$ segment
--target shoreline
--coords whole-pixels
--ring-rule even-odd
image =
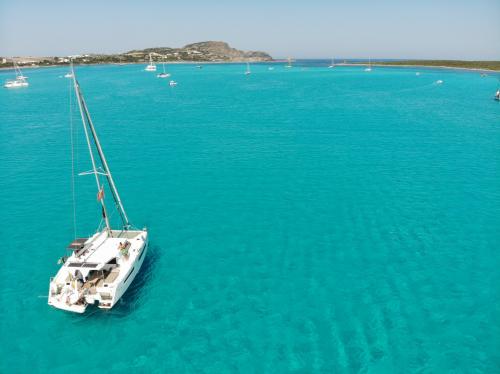
[[[243,60],[241,61],[169,61],[171,62],[165,61],[165,65],[180,65],[184,64],[199,65],[224,64],[235,64],[254,63],[252,64],[261,63],[279,63],[282,61],[251,61]],[[110,63],[106,62],[104,63],[76,64],[72,65],[76,67],[79,66],[88,66],[111,65],[121,66],[128,65],[147,65],[149,62],[134,62],[114,63]],[[23,69],[52,68],[57,67],[69,67],[69,64],[52,64],[50,65],[41,65],[33,66],[29,65],[20,67]],[[0,67],[0,71],[7,70],[14,70],[13,66],[9,67]],[[155,65],[159,65],[163,62],[159,61]]]
[[[497,70],[482,68],[454,67],[453,66],[437,65],[436,66],[432,65],[407,64],[393,64],[375,63],[371,63],[371,66],[392,67],[400,67],[423,68],[433,69],[432,68],[440,69],[461,70],[477,72],[489,72],[500,73],[500,70]],[[368,66],[368,63],[340,63],[335,65],[344,66]]]
[[[373,63],[370,66],[388,67],[395,68],[399,67],[406,68],[444,69],[451,70],[458,70],[474,72],[487,72],[500,73],[500,70],[496,70],[484,68],[458,67],[442,65],[436,65],[404,64],[395,64]],[[166,64],[179,65],[204,65],[227,64],[240,64],[249,62],[255,64],[275,64],[286,63],[287,60],[257,61],[247,61],[243,60],[241,61],[174,61],[166,62]],[[88,66],[111,65],[121,66],[128,65],[147,65],[147,62],[125,62],[123,63],[104,63],[82,64],[77,64],[73,66]],[[55,64],[53,65],[23,66],[23,69],[53,68],[60,67],[69,67],[69,64],[61,65],[63,64]],[[370,65],[364,62],[362,63],[337,63],[336,66],[359,66],[361,67]],[[13,67],[0,67],[0,71],[13,70]],[[294,62],[301,62],[299,60]]]

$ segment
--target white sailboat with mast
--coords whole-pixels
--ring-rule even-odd
[[[148,233],[146,229],[138,230],[133,228],[126,213],[103,151],[85,101],[81,92],[79,84],[72,67],[72,84],[75,92],[92,166],[92,170],[79,175],[94,175],[97,187],[97,199],[102,209],[102,220],[96,233],[89,238],[77,238],[75,233],[75,238],[67,248],[73,252],[69,256],[61,258],[62,265],[55,277],[50,279],[48,300],[48,304],[56,308],[72,312],[83,313],[90,304],[95,304],[102,309],[111,309],[126,291],[140,270],[148,248]],[[121,227],[114,230],[111,226],[107,208],[105,203],[104,188],[106,182],[121,220]]]
[[[26,87],[30,85],[27,81],[27,77],[23,75],[20,69],[15,60],[13,60],[13,65],[16,77],[14,80],[9,80],[5,82],[4,87],[7,88],[13,88]]]
[[[370,72],[372,71],[371,62],[371,58],[369,58],[368,67],[366,68],[365,69],[366,72]]]
[[[332,58],[331,63],[328,67],[329,68],[334,68],[335,66],[335,59]]]
[[[148,71],[155,72],[157,68],[152,59],[152,55],[153,54],[149,53],[149,64],[146,66],[145,71]]]
[[[287,65],[284,66],[287,68],[292,68],[292,61],[291,57],[288,57],[287,62],[288,60]]]
[[[246,63],[246,68],[245,75],[250,75],[251,73],[249,62]]]
[[[163,68],[163,72],[158,74],[157,75],[158,78],[165,78],[170,77],[170,74],[168,73],[166,73],[165,66],[164,56],[162,56],[162,62]]]

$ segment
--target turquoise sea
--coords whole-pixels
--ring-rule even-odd
[[[63,78],[67,68],[25,69],[30,88],[0,91],[0,197],[2,252],[0,259],[0,373],[137,372],[186,373],[500,373],[500,103],[491,99],[499,83],[495,76],[482,77],[476,72],[415,68],[375,68],[369,74],[360,67],[325,68],[328,63],[304,62],[289,70],[280,65],[254,64],[251,76],[244,76],[244,64],[167,66],[178,86],[173,88],[140,65],[76,67],[77,75],[131,222],[150,231],[151,246],[140,275],[118,305],[108,313],[92,307],[84,316],[67,313],[47,306],[48,282],[73,235],[71,185],[70,117],[75,128],[76,172],[91,169],[76,108],[70,116],[69,80]],[[77,177],[77,235],[91,235],[100,220],[93,177]],[[12,77],[12,72],[1,71],[0,81]]]

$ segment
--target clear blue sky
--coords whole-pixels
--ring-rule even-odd
[[[500,0],[329,0],[255,0],[251,1],[229,0],[215,0],[211,1],[193,0],[164,1],[156,0],[99,0],[66,1],[48,0],[0,0],[0,56],[29,55],[63,55],[81,53],[111,53],[156,46],[180,47],[188,43],[209,40],[222,40],[239,49],[267,51],[275,58],[290,56],[297,58],[327,58],[331,56],[362,58],[433,58],[500,60]]]

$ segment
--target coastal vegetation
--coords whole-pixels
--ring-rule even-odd
[[[478,69],[500,71],[500,61],[475,61],[453,60],[401,60],[393,61],[395,60],[388,61],[380,60],[378,61],[372,61],[372,65],[380,65],[403,66],[413,66],[444,67],[455,68]]]
[[[167,62],[225,62],[248,61],[272,61],[272,57],[267,53],[259,51],[243,51],[230,47],[227,43],[219,41],[209,41],[189,44],[181,48],[159,47],[136,50],[115,54],[86,54],[70,56],[32,57],[33,56],[26,57],[0,58],[0,67],[12,67],[14,59],[20,65],[28,66],[31,65],[37,66],[62,65],[68,64],[70,57],[77,64],[95,64],[118,63],[140,63],[149,61],[149,54],[151,54],[153,60],[158,62],[163,60]]]

